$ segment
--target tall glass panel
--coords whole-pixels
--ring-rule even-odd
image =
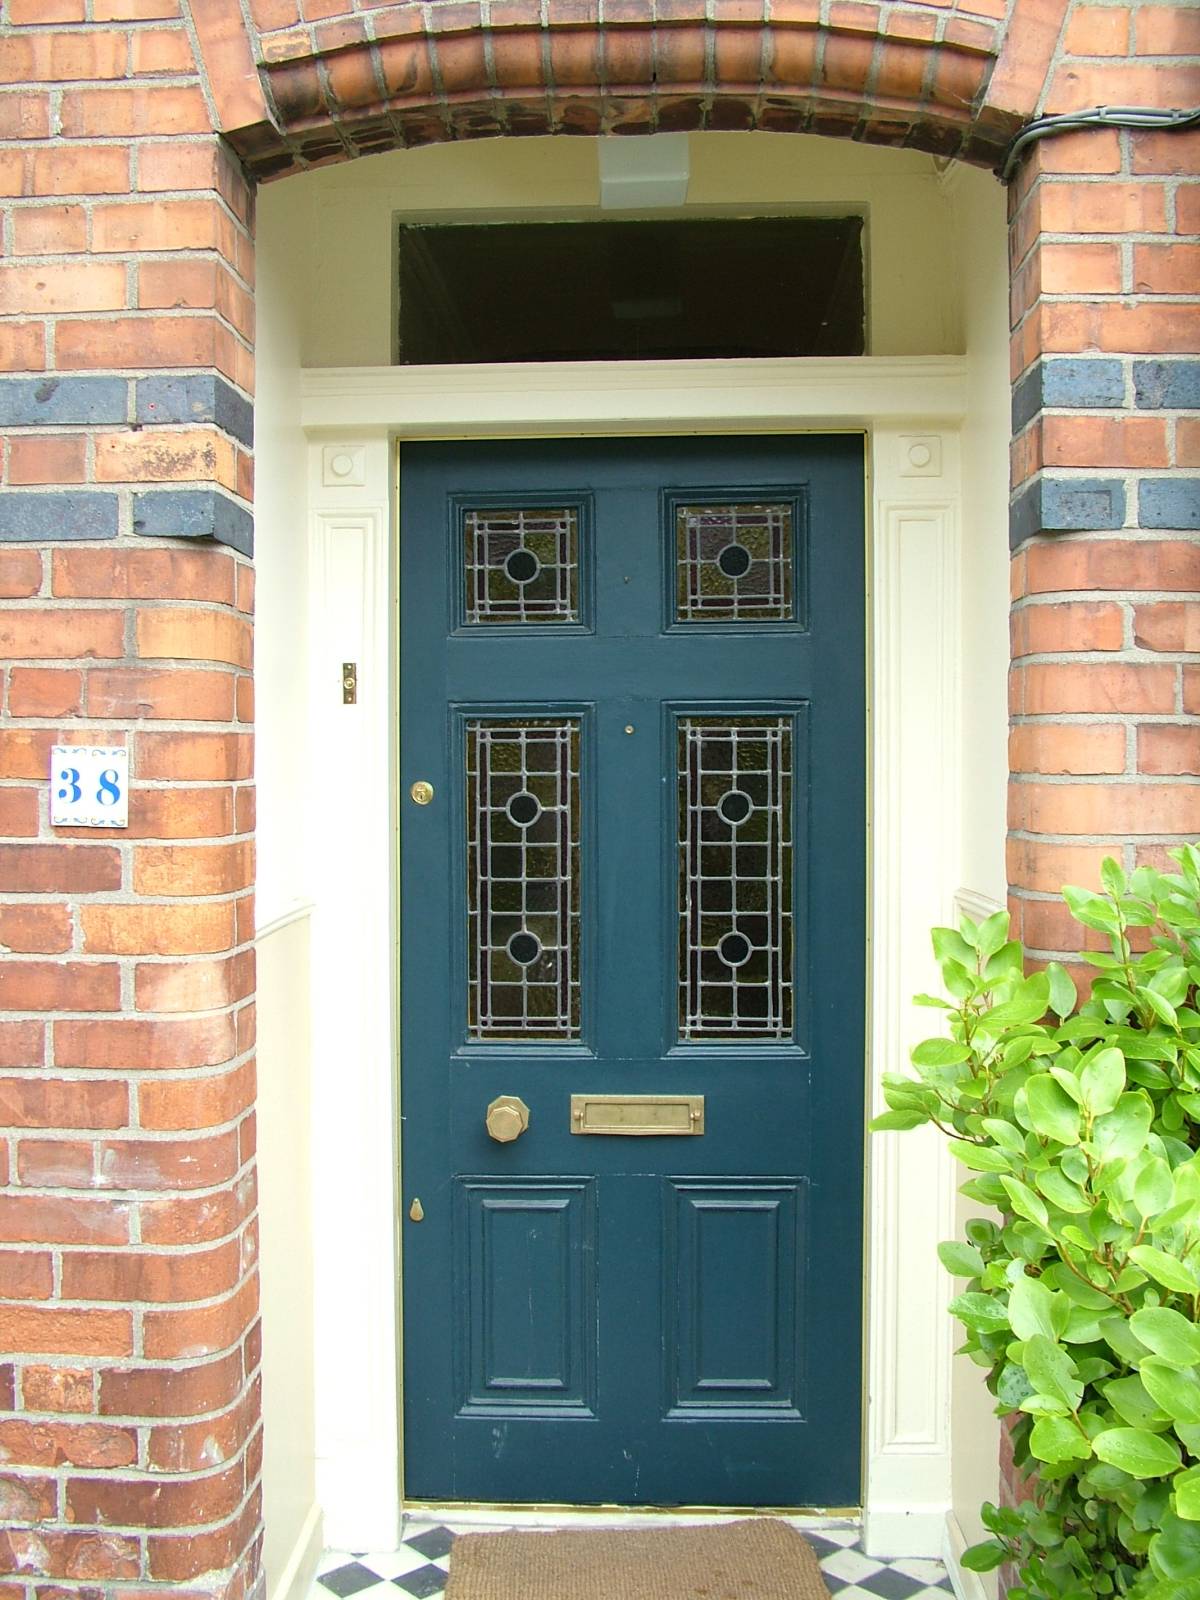
[[[467,1005],[469,1038],[476,1040],[568,1040],[580,1037],[580,720],[570,719],[468,720],[466,727],[467,912],[468,928]]]
[[[682,1041],[717,1039],[790,1040],[793,1030],[793,957],[792,720],[786,716],[763,717],[684,717],[678,723],[679,811],[679,1035]]]

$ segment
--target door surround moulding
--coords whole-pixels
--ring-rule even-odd
[[[966,362],[960,357],[890,357],[772,358],[720,361],[628,361],[302,369],[301,374],[301,422],[306,431],[322,430],[328,439],[381,429],[399,438],[535,437],[684,432],[761,433],[873,427],[912,420],[958,422],[966,410]]]
[[[926,930],[949,917],[959,882],[959,546],[962,505],[957,427],[965,412],[965,363],[954,357],[307,370],[299,375],[308,453],[313,746],[332,753],[322,816],[355,818],[336,854],[313,817],[314,904],[313,1094],[318,1490],[333,1547],[389,1549],[399,1535],[400,1479],[396,1154],[393,875],[378,864],[394,852],[395,814],[387,797],[394,710],[394,441],[420,438],[864,431],[867,435],[870,787],[869,1107],[880,1110],[879,1074],[902,1064],[922,1029],[908,997],[936,983]],[[933,1247],[953,1232],[953,1165],[941,1142],[918,1136],[873,1136],[867,1146],[865,1535],[872,1554],[939,1557],[950,1503],[950,1287]],[[341,705],[341,665],[358,662],[359,704]]]

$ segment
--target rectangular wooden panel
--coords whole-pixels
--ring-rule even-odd
[[[455,1251],[456,1302],[459,1307],[458,1339],[463,1413],[484,1411],[590,1414],[594,1403],[595,1341],[595,1203],[591,1180],[506,1182],[458,1179]]]
[[[801,1178],[772,1181],[720,1182],[666,1181],[665,1315],[668,1404],[674,1414],[746,1415],[767,1412],[796,1416],[803,1414],[804,1359],[799,1337],[805,1251],[804,1217],[807,1182]]]

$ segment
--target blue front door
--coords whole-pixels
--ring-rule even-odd
[[[411,445],[401,460],[402,1195],[406,1494],[416,1499],[639,1504],[846,1505],[859,1503],[865,934],[864,463],[860,436],[798,439],[693,439]]]

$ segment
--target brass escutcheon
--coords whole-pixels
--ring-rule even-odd
[[[429,804],[433,798],[434,792],[433,785],[424,780],[418,780],[411,785],[410,796],[414,803],[424,806]]]

